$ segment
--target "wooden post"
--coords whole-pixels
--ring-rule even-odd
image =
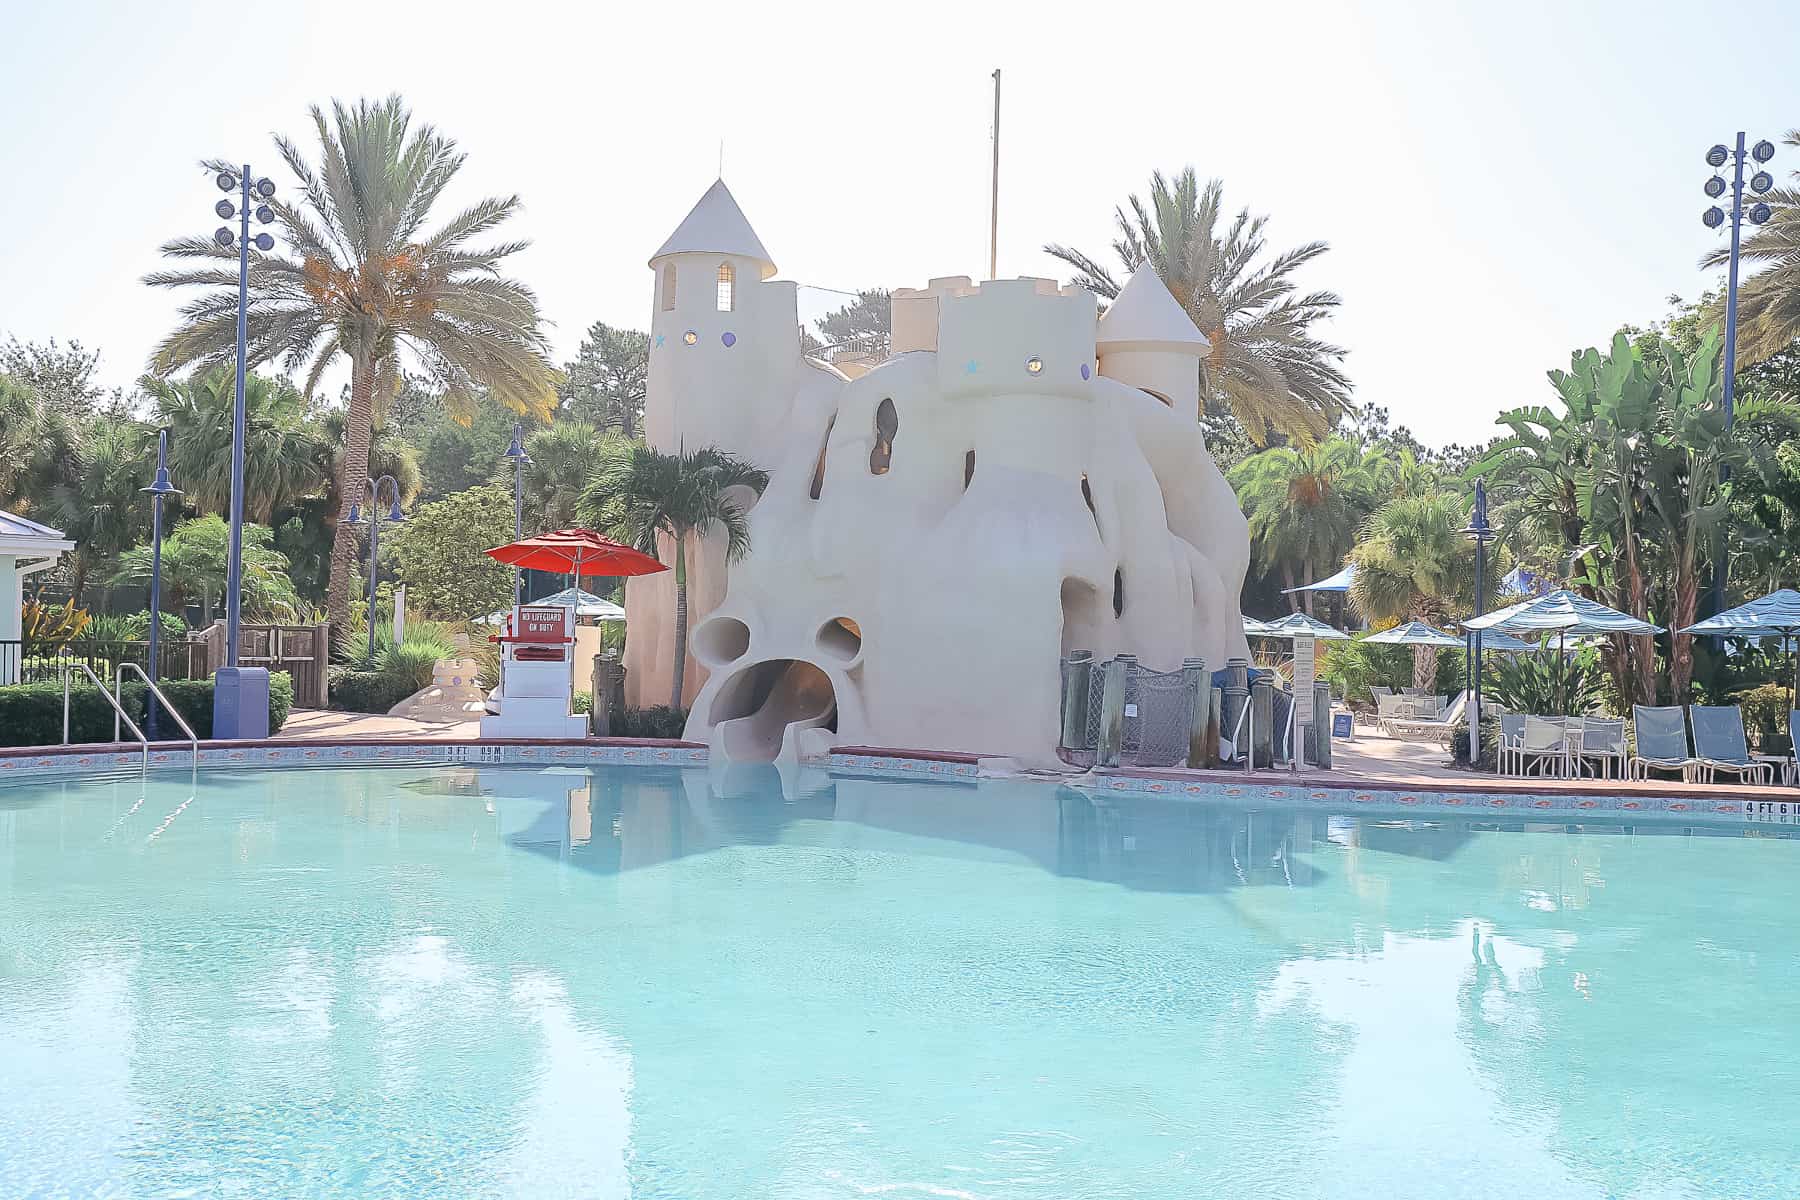
[[[1126,671],[1128,655],[1120,655],[1104,664],[1101,725],[1095,756],[1095,766],[1119,766],[1122,738]]]
[[[1183,764],[1189,767],[1201,767],[1207,765],[1207,739],[1210,720],[1210,703],[1212,690],[1204,659],[1199,657],[1189,657],[1183,663],[1184,683],[1191,701],[1188,750]]]
[[[1211,766],[1219,763],[1221,758],[1221,721],[1224,702],[1222,688],[1210,688],[1210,700],[1205,738],[1205,752],[1200,765]]]
[[[1067,750],[1085,750],[1087,717],[1093,664],[1091,650],[1075,649],[1069,653],[1062,681],[1060,748]]]
[[[1255,679],[1251,686],[1249,702],[1253,709],[1252,719],[1254,726],[1251,740],[1255,766],[1260,768],[1273,766],[1275,741],[1274,716],[1274,687],[1266,672]]]
[[[1328,681],[1315,681],[1313,689],[1313,722],[1314,762],[1320,770],[1331,769],[1332,753],[1332,699],[1331,686]]]

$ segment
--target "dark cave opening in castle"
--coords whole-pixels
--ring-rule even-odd
[[[714,697],[709,716],[713,724],[721,729],[728,758],[737,762],[772,762],[779,755],[788,727],[797,725],[837,730],[837,702],[831,678],[814,663],[796,659],[770,659],[739,669]]]

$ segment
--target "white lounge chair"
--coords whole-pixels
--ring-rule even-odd
[[[1412,718],[1397,716],[1385,719],[1383,724],[1389,736],[1400,740],[1435,741],[1448,745],[1462,723],[1467,697],[1466,691],[1457,695],[1446,708],[1436,716],[1428,718]]]
[[[1512,773],[1522,776],[1530,774],[1534,766],[1542,776],[1567,774],[1568,754],[1565,724],[1562,719],[1525,715],[1518,717],[1503,717],[1500,759],[1503,772],[1508,764],[1513,768]]]

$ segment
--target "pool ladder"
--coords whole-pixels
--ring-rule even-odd
[[[114,690],[110,690],[85,662],[76,662],[65,667],[63,674],[63,745],[71,745],[71,681],[74,669],[79,669],[95,686],[115,713],[114,741],[120,741],[121,722],[142,745],[143,765],[147,770],[150,745],[148,737],[125,711],[119,698],[127,669],[137,673],[155,699],[186,735],[190,745],[193,767],[198,768],[198,739],[191,727],[141,667],[134,663],[123,663],[118,666]]]

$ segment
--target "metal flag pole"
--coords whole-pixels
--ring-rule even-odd
[[[990,258],[988,279],[997,278],[997,239],[1000,127],[1001,69],[995,69],[992,73],[994,88],[994,110],[992,138],[991,195],[990,220]]]

